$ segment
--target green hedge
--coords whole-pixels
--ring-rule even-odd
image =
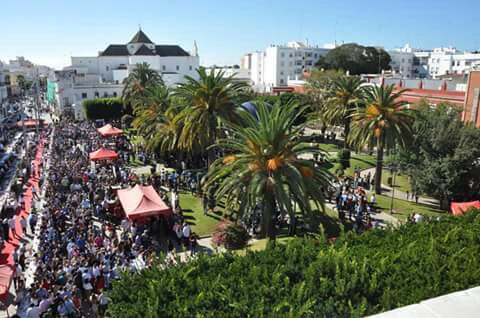
[[[347,149],[341,149],[337,154],[338,161],[340,164],[343,170],[345,170],[350,167],[350,163],[351,155],[350,151]]]
[[[123,112],[123,102],[121,98],[97,98],[99,99],[87,100],[83,101],[83,108],[87,119],[91,120],[102,119],[118,119],[122,116]]]
[[[115,284],[109,295],[112,301],[109,309],[111,317],[358,317],[388,310],[480,284],[480,211],[475,211],[462,218],[447,217],[418,224],[405,225],[395,230],[373,230],[359,236],[350,233],[339,238],[333,243],[314,240],[294,240],[287,244],[269,245],[264,252],[248,252],[246,256],[227,254],[212,257],[204,256],[187,264],[169,267],[165,271],[158,268],[144,271],[139,274],[127,274]]]

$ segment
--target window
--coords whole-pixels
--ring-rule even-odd
[[[109,71],[109,66],[106,66],[106,71]]]
[[[191,72],[193,68],[190,64],[189,69]]]
[[[283,51],[281,54],[282,59],[284,56],[285,58],[285,53]]]
[[[162,65],[162,70],[165,71],[166,70],[166,66],[164,65]]]
[[[99,92],[95,92],[94,94],[96,99],[97,98],[99,97]]]
[[[289,63],[290,68],[291,67],[293,66],[293,62],[291,60]]]
[[[284,72],[282,71],[280,71],[280,75],[284,75]]]
[[[280,84],[284,84],[284,79],[282,79],[284,78],[280,79]]]
[[[178,71],[180,70],[180,66],[178,64],[176,67],[177,72]]]
[[[314,58],[317,58],[318,56],[318,54],[316,52],[314,55]]]
[[[293,56],[292,52],[291,54],[290,52],[289,57],[292,58]]]
[[[103,97],[108,97],[108,93],[106,92],[104,92]]]
[[[282,67],[286,65],[285,64],[282,60],[280,63],[280,67],[281,65]]]
[[[83,92],[82,95],[82,99],[86,99],[88,95],[86,94],[88,93]]]
[[[113,92],[113,97],[117,97],[117,92]]]

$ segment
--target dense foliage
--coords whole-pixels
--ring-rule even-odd
[[[430,108],[428,104],[422,103],[417,106],[416,118],[413,128],[414,140],[398,153],[396,158],[402,169],[412,176],[413,188],[426,194],[441,200],[445,208],[449,206],[449,202],[453,200],[466,201],[479,198],[480,188],[480,167],[478,159],[480,155],[480,130],[471,125],[465,124],[461,121],[460,111],[447,104],[439,105],[434,109]]]
[[[271,244],[263,252],[248,252],[245,257],[228,254],[213,256],[200,256],[198,260],[165,269],[158,268],[144,271],[139,274],[128,274],[120,281],[116,282],[110,295],[112,302],[109,310],[112,317],[357,317],[375,313],[418,302],[433,297],[478,285],[480,281],[480,243],[480,211],[472,211],[462,218],[447,217],[418,224],[408,224],[394,230],[374,230],[359,236],[350,233],[337,239],[333,244],[311,240],[298,239],[286,244]]]
[[[86,100],[83,101],[83,107],[85,114],[86,118],[90,120],[103,119],[117,119],[121,118],[122,114],[123,107],[123,103],[122,99],[118,98],[98,98],[100,99]]]
[[[378,48],[368,46],[364,46],[353,43],[348,43],[331,50],[324,56],[320,58],[316,65],[318,68],[348,71],[352,75],[379,73],[383,70],[389,69],[391,58],[385,50]]]

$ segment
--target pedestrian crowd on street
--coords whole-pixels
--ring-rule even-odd
[[[30,283],[26,273],[28,265],[21,245],[17,250],[17,268],[14,281],[17,295],[15,302],[25,317],[104,317],[108,304],[107,291],[124,270],[139,270],[152,265],[161,250],[175,256],[174,250],[179,244],[183,244],[194,253],[196,249],[198,236],[194,233],[182,215],[179,200],[168,196],[170,189],[174,190],[177,179],[169,176],[147,177],[138,177],[127,168],[131,147],[126,138],[101,139],[92,124],[63,121],[56,126],[50,158],[50,166],[45,192],[44,203],[21,224],[30,227],[30,232],[37,228],[36,237],[40,240],[32,258],[34,272]],[[152,217],[138,222],[127,219],[122,213],[115,190],[127,188],[139,183],[152,184],[157,190],[167,187],[160,195],[174,210],[170,218]],[[98,163],[92,169],[88,154],[104,145],[116,151],[120,157],[114,161]],[[35,189],[35,202],[39,197],[41,189]]]

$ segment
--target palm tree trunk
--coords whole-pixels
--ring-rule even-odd
[[[382,136],[378,139],[377,148],[376,168],[375,175],[375,190],[376,194],[381,194],[382,189],[381,185],[382,175],[383,161],[384,149],[385,135],[386,134],[382,133]]]
[[[273,220],[273,213],[275,206],[275,202],[273,197],[271,194],[267,194],[264,200],[264,204],[263,209],[262,218],[261,237],[263,238],[267,237],[271,240],[275,240],[276,236],[275,230],[275,226]]]
[[[211,145],[215,144],[217,141],[217,119],[215,118],[210,118],[210,125],[211,141]],[[215,153],[215,149],[210,147],[207,151],[207,169],[212,165],[216,158]]]
[[[344,126],[344,138],[343,149],[349,149],[348,146],[348,138],[350,131],[350,119],[345,119]]]

